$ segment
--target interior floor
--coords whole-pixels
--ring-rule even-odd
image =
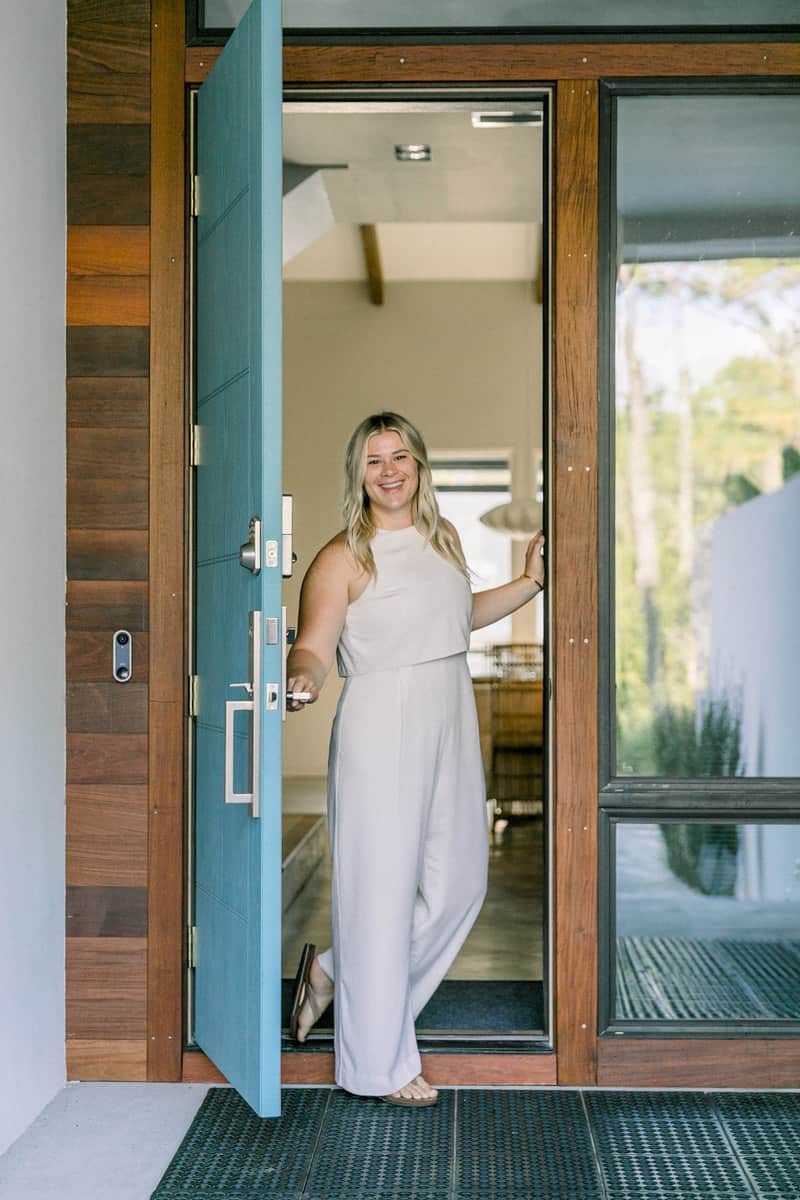
[[[543,820],[516,819],[490,837],[488,892],[483,909],[445,980],[417,1021],[418,1031],[501,1031],[542,1030],[544,1021],[542,980],[543,976],[544,883]],[[307,941],[325,949],[331,942],[331,868],[324,814],[325,779],[285,780],[284,795],[284,912],[282,951],[285,1003],[288,1007],[292,983],[303,946]],[[330,1013],[319,1029],[327,1030],[331,1023]]]

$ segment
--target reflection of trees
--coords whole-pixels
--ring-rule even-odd
[[[618,288],[619,339],[616,428],[616,607],[618,768],[624,773],[695,775],[690,758],[664,772],[660,766],[662,725],[681,711],[690,713],[696,727],[703,727],[697,699],[707,692],[703,647],[707,640],[709,607],[701,598],[703,570],[697,559],[707,553],[710,529],[720,515],[760,491],[775,491],[800,461],[800,262],[779,260],[623,265]],[[718,366],[711,377],[703,378],[690,335],[700,316],[714,320]],[[661,339],[655,352],[654,330]]]

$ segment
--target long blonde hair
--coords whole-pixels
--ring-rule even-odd
[[[375,577],[376,567],[370,543],[377,531],[363,483],[365,476],[369,438],[375,434],[395,431],[417,464],[418,486],[412,502],[412,517],[414,525],[436,551],[469,580],[470,576],[459,544],[442,520],[433,487],[430,465],[424,441],[418,430],[407,419],[393,412],[381,412],[367,417],[357,426],[348,443],[345,455],[345,492],[343,508],[347,546],[357,563],[371,576]]]

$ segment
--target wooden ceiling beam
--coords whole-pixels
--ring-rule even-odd
[[[359,226],[364,252],[367,274],[367,280],[370,302],[374,305],[381,306],[384,302],[384,284],[381,264],[376,225],[372,224],[363,224]]]

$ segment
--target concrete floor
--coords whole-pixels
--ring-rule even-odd
[[[70,1083],[56,1096],[24,1134],[0,1158],[0,1199],[10,1200],[147,1200],[174,1154],[209,1088],[207,1084]]]
[[[543,975],[544,919],[543,911],[544,883],[543,821],[536,819],[513,822],[501,833],[495,834],[490,843],[488,892],[481,913],[448,974],[447,979],[541,980]],[[284,977],[293,977],[303,944],[309,940],[323,949],[331,942],[330,858],[327,845],[322,860],[284,915],[282,953]],[[324,780],[299,779],[284,783],[284,812],[324,812]]]

